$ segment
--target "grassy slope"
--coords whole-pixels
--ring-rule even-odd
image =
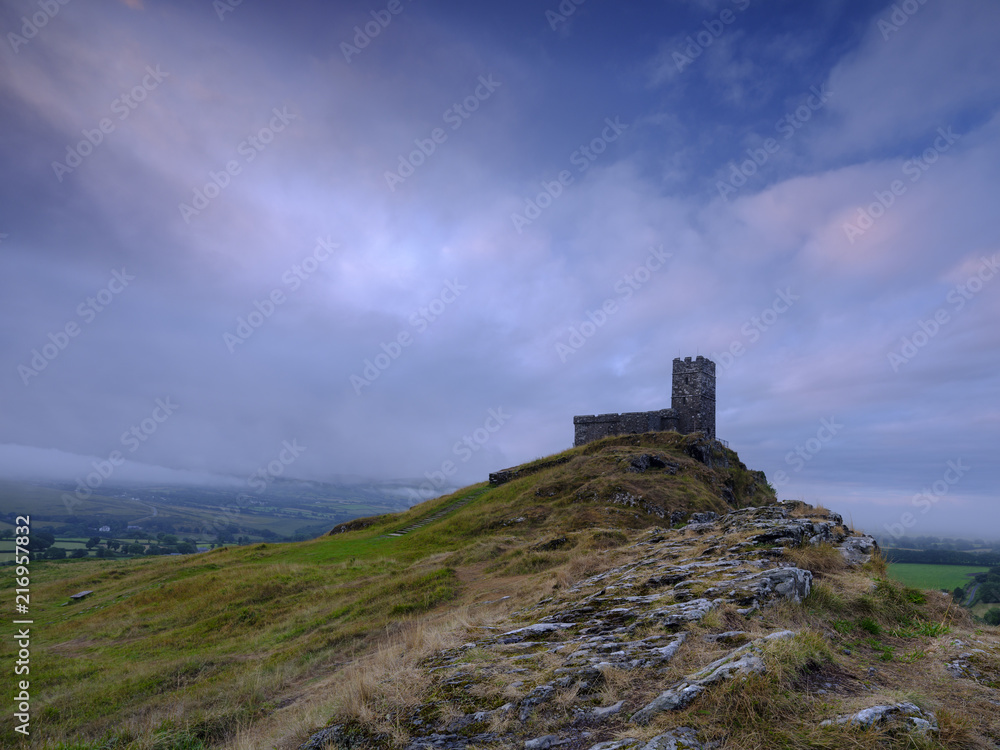
[[[493,596],[537,590],[539,572],[584,559],[624,540],[621,530],[663,523],[656,515],[608,501],[614,495],[642,496],[653,511],[728,509],[719,492],[728,484],[746,505],[774,500],[762,477],[746,471],[733,452],[726,452],[734,468],[711,471],[683,453],[692,438],[663,434],[608,440],[561,454],[568,462],[497,488],[480,485],[417,506],[406,513],[375,518],[362,530],[295,544],[228,548],[195,556],[115,561],[84,560],[32,565],[32,616],[35,620],[31,673],[36,742],[95,740],[111,733],[141,738],[181,717],[192,732],[213,743],[273,710],[281,701],[365,649],[403,621],[423,617],[441,603],[467,604]],[[681,467],[675,477],[654,469],[642,474],[623,472],[632,456],[656,451]],[[469,505],[422,529],[399,538],[385,537],[472,493],[479,495]],[[558,534],[571,540],[558,551],[531,551],[530,544]],[[63,607],[68,595],[88,588],[95,591],[87,600]],[[12,643],[6,638],[0,646],[0,661],[12,663]],[[15,740],[8,721],[0,735],[0,744]]]
[[[769,503],[775,499],[760,475],[747,471],[730,451],[726,455],[734,468],[711,471],[687,456],[692,438],[662,434],[604,440],[560,455],[561,463],[497,488],[480,484],[418,506],[406,513],[356,521],[353,531],[297,544],[229,548],[195,556],[117,561],[85,560],[33,565],[32,688],[35,718],[32,746],[121,750],[197,750],[202,747],[293,748],[337,715],[376,724],[427,686],[428,675],[419,660],[441,648],[466,643],[470,626],[508,626],[512,612],[559,594],[587,576],[629,561],[638,529],[666,525],[660,516],[674,510],[727,510],[723,492],[734,491],[739,505]],[[865,680],[869,664],[880,672],[855,697],[860,705],[877,683],[907,686],[889,694],[906,698],[922,690],[955,710],[942,714],[948,725],[942,742],[925,747],[976,747],[978,714],[963,713],[955,681],[925,667],[952,639],[934,624],[956,616],[942,601],[920,613],[891,583],[870,581],[885,571],[842,572],[839,553],[807,547],[794,552],[794,562],[820,575],[806,607],[782,606],[766,614],[765,627],[809,628],[803,644],[822,641],[822,671],[812,675],[817,657],[812,652],[791,656],[787,672],[722,691],[676,719],[704,728],[730,727],[750,742],[739,747],[903,747],[874,737],[796,733],[795,722],[825,716],[833,709],[808,692],[839,678],[830,665],[856,673],[850,684]],[[662,687],[663,675],[647,685],[611,679],[605,704],[634,693],[655,695]],[[675,477],[662,470],[626,472],[630,460],[643,453],[659,454],[680,467]],[[471,503],[402,538],[386,537],[470,496]],[[85,588],[96,592],[83,602],[61,608],[67,596]],[[0,663],[13,663],[11,640],[0,640]],[[8,720],[0,731],[0,746],[16,746]],[[914,617],[929,622],[927,634],[906,631]],[[485,655],[473,648],[466,655],[471,664]],[[711,627],[731,628],[723,617]]]

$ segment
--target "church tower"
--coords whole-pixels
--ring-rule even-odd
[[[677,358],[673,360],[672,407],[677,416],[677,430],[683,434],[701,432],[711,439],[716,438],[716,366],[714,362],[699,355],[694,361],[689,357],[683,359]]]

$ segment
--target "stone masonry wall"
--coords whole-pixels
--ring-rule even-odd
[[[575,437],[574,446],[580,446],[598,439],[616,435],[677,430],[677,417],[673,409],[665,409],[657,411],[649,412],[599,415],[574,417]]]
[[[579,416],[574,417],[575,447],[610,436],[675,430],[683,434],[699,432],[714,440],[716,436],[716,366],[714,362],[702,356],[694,358],[673,359],[672,408],[649,412]]]

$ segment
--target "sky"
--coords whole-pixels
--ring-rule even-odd
[[[1000,159],[1000,5],[990,0],[847,1],[675,0],[670,2],[402,0],[346,2],[4,0],[0,5],[0,368],[0,475],[74,478],[93,471],[120,478],[290,477],[313,480],[414,478],[436,493],[573,445],[573,415],[667,408],[674,357],[710,356],[718,365],[718,434],[786,497],[825,504],[871,532],[999,537],[1000,229],[997,194]]]

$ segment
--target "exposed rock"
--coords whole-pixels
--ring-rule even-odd
[[[513,614],[508,628],[484,627],[467,643],[436,653],[424,665],[447,702],[461,711],[442,712],[434,703],[420,709],[401,727],[409,732],[407,750],[464,750],[468,745],[537,748],[588,747],[592,750],[689,750],[703,747],[691,729],[676,729],[649,740],[630,738],[591,744],[587,727],[617,721],[627,701],[594,708],[591,698],[603,688],[607,670],[650,670],[642,679],[652,678],[688,646],[691,626],[720,606],[739,605],[736,611],[746,615],[779,601],[802,602],[812,590],[812,574],[783,560],[785,549],[794,545],[828,543],[838,547],[849,565],[863,564],[876,549],[871,538],[851,534],[837,514],[807,514],[807,506],[789,503],[736,510],[726,514],[694,513],[682,530],[651,529],[633,544],[629,562],[599,572]],[[670,685],[630,717],[631,722],[646,724],[661,712],[681,709],[724,682],[765,671],[767,642],[796,636],[788,630],[750,641],[747,631],[731,630],[702,636],[721,657]],[[365,736],[357,726],[340,724],[313,735],[302,750],[319,750],[326,745],[343,750],[375,746],[389,738]],[[890,721],[896,715],[909,728],[935,729],[934,716],[898,706],[832,719],[825,725]],[[532,687],[521,699],[495,709],[496,702],[486,698],[498,677],[512,689]],[[970,645],[948,667],[957,676],[978,678]],[[660,456],[651,453],[634,459],[636,471],[660,470]],[[482,733],[498,713],[515,719],[501,734]],[[546,539],[535,549],[553,549],[573,543],[571,534]],[[547,723],[567,710],[578,720],[572,727]],[[613,488],[620,503],[643,503],[624,489]],[[489,652],[489,659],[469,664],[472,647]],[[558,697],[567,708],[553,712],[544,707]],[[687,514],[670,514],[672,525],[683,520]],[[538,736],[524,735],[526,721]]]
[[[626,738],[626,739],[603,742],[597,744],[590,747],[589,750],[633,750],[638,747],[639,740],[632,738]]]
[[[466,750],[471,745],[483,745],[498,742],[498,736],[489,732],[470,736],[466,736],[455,734],[434,734],[413,738],[410,744],[406,746],[405,750]],[[368,750],[376,745],[368,744],[356,746]]]
[[[531,549],[537,551],[551,551],[559,549],[570,543],[569,537],[561,536],[533,546]]]
[[[682,682],[660,694],[657,698],[632,715],[631,722],[639,724],[646,724],[658,713],[684,708],[706,689],[700,685],[687,682]]]
[[[574,627],[576,623],[555,622],[551,623],[539,623],[514,630],[507,632],[502,635],[509,636],[525,634],[537,634],[557,631]]]
[[[705,747],[698,741],[696,732],[689,728],[681,727],[655,737],[639,749],[642,750],[701,750]]]
[[[382,735],[370,736],[350,729],[345,725],[335,725],[316,733],[300,746],[298,750],[326,750],[331,747],[340,750],[363,750],[386,738]]]
[[[547,750],[559,744],[559,739],[557,735],[548,735],[534,739],[525,741],[524,746],[525,750]]]
[[[866,563],[870,560],[872,555],[879,549],[876,540],[869,535],[851,537],[838,547],[847,562],[852,565],[858,565]]]
[[[554,686],[548,684],[536,686],[521,702],[520,707],[519,718],[522,723],[525,722],[537,706],[550,700],[555,690]]]
[[[810,594],[813,575],[810,571],[797,568],[781,568],[776,570],[763,572],[759,576],[761,583],[758,589],[760,598],[779,598],[788,599],[796,603],[800,603]]]
[[[719,442],[702,437],[700,437],[684,445],[684,451],[688,456],[710,468],[728,468],[730,464],[727,455]]]
[[[713,662],[662,693],[650,703],[632,716],[632,723],[647,724],[655,714],[666,711],[678,710],[686,707],[708,687],[723,681],[746,675],[765,672],[764,661],[754,651],[759,651],[761,645],[769,641],[784,640],[795,636],[793,631],[779,631],[737,649],[726,656]]]
[[[705,524],[716,522],[719,518],[718,513],[708,511],[710,512],[701,512],[692,514],[689,519],[689,523]]]
[[[543,470],[566,463],[571,459],[568,457],[563,457],[545,461],[541,461],[525,466],[508,469],[489,474],[489,481],[492,486],[498,486],[522,477],[528,476]]]
[[[1000,673],[1000,662],[990,658],[989,652],[979,648],[966,652],[960,653],[957,658],[945,665],[946,670],[954,677],[960,679],[968,679],[988,687],[996,688],[999,681],[997,678]]]
[[[715,684],[722,681],[730,679],[738,675],[746,675],[763,673],[765,669],[763,660],[759,657],[751,654],[747,654],[736,660],[723,663],[701,678],[699,682],[703,686]]]
[[[603,720],[620,712],[624,705],[624,701],[620,701],[608,707],[599,707],[594,709],[589,712],[589,718],[596,720]]]
[[[338,525],[329,531],[327,535],[335,535],[352,531],[362,530],[370,526],[378,520],[380,520],[379,517],[371,517],[367,518],[355,519]]]
[[[936,717],[933,713],[924,711],[914,704],[908,702],[885,705],[880,705],[865,709],[856,713],[821,722],[820,726],[850,725],[865,728],[875,725],[880,725],[890,722],[902,722],[905,726],[922,731],[939,731]]]
[[[652,612],[647,616],[661,620],[665,626],[676,626],[699,621],[710,611],[716,607],[718,603],[701,598],[686,602],[680,603]]]
[[[669,461],[662,455],[644,454],[632,459],[626,471],[632,473],[643,473],[651,469],[665,469],[668,474],[673,475],[679,470],[680,465]]]

